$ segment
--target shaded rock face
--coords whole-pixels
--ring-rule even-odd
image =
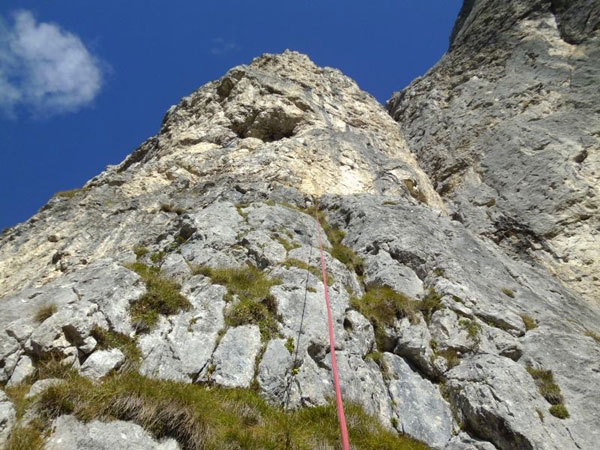
[[[437,192],[445,199],[449,212],[475,233],[485,236],[519,257],[542,263],[567,286],[593,302],[600,303],[600,216],[598,212],[600,193],[600,118],[598,114],[600,67],[600,2],[596,0],[513,1],[471,0],[465,2],[453,31],[450,50],[434,68],[403,91],[394,95],[388,104],[389,111],[400,124],[411,150],[430,177]]]
[[[290,409],[326,404],[332,397],[331,363],[317,235],[323,235],[343,397],[358,403],[389,428],[416,438],[437,449],[592,449],[600,439],[597,406],[600,402],[600,346],[597,341],[600,311],[580,294],[568,289],[534,258],[514,258],[504,239],[495,239],[491,222],[475,226],[477,207],[460,201],[457,191],[474,193],[476,188],[459,178],[453,191],[441,189],[443,167],[418,162],[401,132],[387,112],[339,71],[317,67],[305,56],[289,51],[279,55],[266,55],[199,89],[168,111],[158,135],[145,142],[119,166],[110,167],[77,192],[56,195],[38,215],[3,234],[1,244],[0,380],[11,385],[36,382],[29,395],[35,397],[61,379],[38,380],[38,366],[52,359],[100,383],[106,376],[132,369],[154,379],[258,390],[271,402]],[[122,443],[101,437],[108,433],[145,448],[179,448],[175,441],[159,441],[129,422],[80,424],[73,416],[60,416],[46,445],[117,447]],[[184,298],[186,307],[159,311],[153,324],[145,326],[135,312],[155,297]],[[262,278],[252,271],[253,287],[268,286],[253,298],[254,288],[234,286],[231,276],[249,268],[259,268]],[[472,25],[467,5],[453,37],[457,47]],[[2,433],[6,438],[15,422],[13,405],[3,396],[6,411]],[[548,396],[536,374],[552,371],[554,396]],[[550,413],[551,401],[566,406],[571,416],[561,420]],[[471,10],[495,11],[497,4],[472,3]],[[479,201],[495,190],[480,180]],[[180,297],[158,290],[157,286],[177,291]],[[421,159],[425,150],[414,147],[414,154]]]

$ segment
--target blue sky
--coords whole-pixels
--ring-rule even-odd
[[[433,66],[448,48],[448,37],[463,0],[378,0],[371,2],[360,0],[249,1],[245,0],[196,1],[120,0],[87,1],[65,0],[1,0],[0,17],[0,229],[28,219],[58,191],[79,187],[110,164],[118,164],[143,141],[156,133],[166,110],[181,98],[207,82],[220,77],[231,67],[249,62],[263,53],[281,52],[287,48],[307,53],[317,64],[338,68],[382,102]]]

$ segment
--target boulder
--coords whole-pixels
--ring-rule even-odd
[[[83,449],[106,450],[177,450],[181,448],[174,439],[167,439],[160,441],[155,440],[151,435],[140,426],[131,422],[115,421],[106,423],[95,420],[87,423],[80,422],[72,416],[64,414],[53,421],[52,427],[54,431],[45,444],[45,450],[78,450]]]
[[[116,349],[104,350],[98,350],[90,355],[81,366],[80,371],[82,375],[94,379],[100,379],[111,371],[119,368],[123,363],[125,359],[125,355],[120,350],[115,348]]]
[[[261,338],[258,326],[254,325],[245,325],[231,328],[225,333],[213,355],[211,363],[213,369],[211,373],[207,374],[207,380],[226,387],[249,387],[255,375],[255,360],[261,347]]]

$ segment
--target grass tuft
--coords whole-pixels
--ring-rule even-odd
[[[33,425],[16,425],[12,430],[9,438],[5,446],[5,450],[42,450],[44,447],[44,436],[41,430]]]
[[[357,310],[375,324],[387,326],[392,326],[395,320],[404,317],[413,318],[417,310],[417,302],[410,299],[403,294],[395,292],[393,289],[386,286],[375,286],[368,289],[362,298],[353,298],[350,305]]]
[[[557,404],[559,405],[553,405],[549,408],[549,412],[554,416],[560,419],[565,419],[569,417],[570,417],[570,415],[566,407],[562,404]]]
[[[285,346],[289,353],[292,354],[294,353],[295,348],[294,339],[291,337],[289,337],[286,341]]]
[[[321,269],[314,266],[312,266],[301,260],[296,258],[288,258],[282,265],[287,268],[292,267],[296,267],[308,271],[316,277],[321,281],[323,281],[323,277]],[[335,280],[332,274],[328,272],[327,276],[329,284],[334,284]]]
[[[51,353],[49,354],[44,354],[43,356],[34,358],[36,370],[35,372],[34,379],[37,380],[49,378],[70,378],[78,372],[72,367],[63,363],[64,355]]]
[[[376,286],[368,289],[363,297],[359,298],[353,297],[351,300],[351,306],[362,314],[371,322],[374,327],[375,335],[378,347],[381,350],[385,349],[385,328],[393,325],[395,320],[403,317],[407,317],[412,321],[416,320],[417,303],[419,302],[414,301],[386,286]]]
[[[301,247],[301,245],[295,242],[289,240],[277,233],[274,237],[285,249],[288,253],[290,251]]]
[[[526,330],[526,331],[530,331],[538,327],[538,325],[535,319],[531,316],[522,313],[521,317],[524,323]]]
[[[515,292],[512,290],[508,288],[502,288],[502,292],[507,296],[511,298],[514,298],[515,296]]]
[[[550,404],[555,405],[563,404],[564,398],[559,387],[554,380],[552,370],[536,369],[528,365],[527,370],[535,381],[540,393]]]
[[[140,297],[130,308],[133,325],[139,331],[149,331],[157,322],[160,314],[167,315],[171,315],[176,314],[181,311],[189,310],[192,306],[188,300],[180,293],[180,285],[174,281],[160,276],[160,271],[157,267],[148,266],[137,261],[128,267],[138,273],[142,278],[146,284],[147,292]]]
[[[54,194],[55,199],[56,198],[65,199],[70,199],[76,196],[81,193],[85,192],[89,189],[85,188],[75,188],[75,189],[60,191]]]
[[[238,326],[248,324],[254,324],[259,326],[261,337],[263,342],[267,342],[278,333],[279,329],[276,306],[275,302],[270,300],[257,301],[245,298],[234,304],[225,314],[225,324],[229,326]]]
[[[317,218],[318,221],[332,246],[330,250],[331,255],[347,266],[348,269],[356,273],[357,275],[362,276],[364,272],[364,262],[353,250],[341,243],[345,236],[345,232],[329,224],[324,213],[314,206],[309,208],[299,208],[293,205],[288,204],[284,204],[284,206],[294,210],[299,211]]]
[[[422,312],[427,323],[434,312],[442,308],[441,297],[435,290],[430,289],[426,297],[421,301],[413,300],[387,286],[371,286],[367,288],[364,296],[360,298],[355,297],[351,299],[351,306],[362,314],[373,324],[379,349],[383,349],[384,327],[393,325],[395,320],[405,317],[414,323],[417,319],[417,313]]]
[[[478,343],[479,339],[479,334],[481,331],[481,325],[474,320],[471,320],[463,318],[458,322],[461,327],[467,331],[468,338]]]
[[[139,260],[149,253],[149,249],[148,248],[144,246],[138,245],[133,248],[134,254],[136,255],[136,259]]]
[[[332,245],[330,252],[332,256],[342,262],[351,271],[356,273],[357,275],[362,276],[364,272],[364,260],[355,253],[350,247],[345,246],[342,242],[345,236],[345,232],[334,227],[329,224],[325,216],[322,212],[317,210],[315,214],[329,241]]]
[[[57,308],[55,304],[48,304],[41,307],[37,310],[35,314],[34,319],[37,323],[41,323],[50,318],[53,314],[57,312]]]
[[[442,295],[438,293],[433,288],[429,288],[427,295],[418,303],[418,308],[423,314],[426,323],[429,323],[434,312],[443,309],[442,299]]]

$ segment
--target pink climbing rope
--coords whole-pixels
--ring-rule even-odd
[[[323,249],[321,233],[321,228],[317,217],[315,217],[317,227],[323,280],[328,319],[329,337],[332,368],[335,390],[338,419],[339,423],[343,450],[350,450],[350,446],[343,404],[336,358],[335,351],[335,344],[333,322],[327,282],[327,272]]]

